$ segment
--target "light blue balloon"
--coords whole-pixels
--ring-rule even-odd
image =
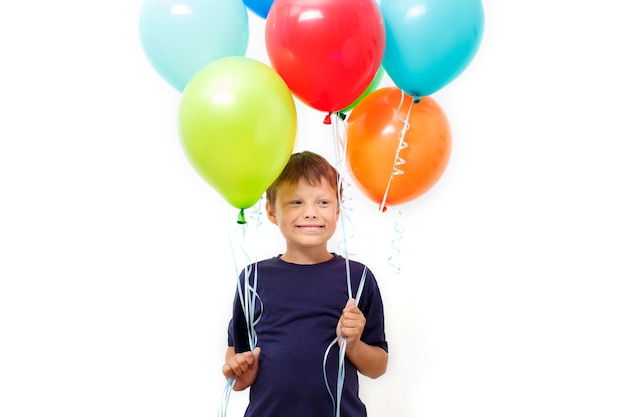
[[[140,15],[140,32],[143,49],[154,69],[172,86],[182,92],[189,81],[198,70],[217,59],[229,56],[244,56],[248,46],[249,27],[247,10],[242,0],[144,0]]]
[[[383,61],[383,67],[397,87],[416,97],[428,96],[444,87],[465,70],[476,54],[482,39],[484,28],[484,10],[480,0],[380,0],[379,5],[386,25],[386,45]]]

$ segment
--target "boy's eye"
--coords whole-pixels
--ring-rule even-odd
[[[297,205],[301,204],[301,201],[297,200],[294,200],[289,203],[292,205]]]

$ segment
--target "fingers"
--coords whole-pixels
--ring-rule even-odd
[[[356,338],[360,339],[360,337],[364,329],[365,325],[365,318],[362,316],[357,317],[359,318],[354,319],[343,317],[340,321],[339,327],[341,336],[349,338]]]
[[[258,347],[256,347],[252,352],[255,363],[253,363],[254,366],[258,366],[258,362],[260,355],[261,349]]]
[[[357,306],[355,300],[351,297],[347,302],[342,312],[343,315],[346,315],[352,313],[359,315],[363,315],[362,314],[360,310]]]
[[[350,298],[348,301],[342,312],[341,319],[352,321],[357,321],[366,320],[363,314],[360,310],[356,305],[354,299]]]
[[[249,370],[258,367],[258,361],[260,353],[260,348],[255,348],[253,352],[250,351],[237,354],[228,359],[223,368],[223,374],[227,377],[239,377]]]
[[[340,338],[345,337],[349,338],[360,339],[362,333],[366,324],[366,320],[363,314],[356,305],[355,300],[351,298],[348,300],[338,323],[337,334]]]

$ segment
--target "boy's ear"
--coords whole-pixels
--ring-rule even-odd
[[[267,216],[271,223],[276,224],[277,224],[277,221],[275,213],[271,206],[270,202],[266,200],[266,204],[265,204]]]

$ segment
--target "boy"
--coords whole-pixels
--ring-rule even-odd
[[[309,151],[293,154],[282,172],[266,192],[266,209],[269,220],[277,225],[286,242],[284,254],[254,264],[252,274],[258,277],[257,293],[263,309],[257,309],[260,317],[254,328],[259,342],[251,352],[246,324],[239,297],[235,297],[234,311],[229,327],[229,340],[223,372],[227,378],[237,377],[233,389],[238,391],[251,387],[246,417],[332,417],[337,399],[337,383],[339,363],[339,344],[332,341],[338,336],[340,341],[345,338],[345,372],[340,399],[341,417],[363,417],[367,415],[365,406],[358,397],[358,372],[374,379],[385,373],[388,358],[384,327],[383,305],[378,286],[373,274],[362,264],[350,260],[351,287],[356,292],[365,270],[366,276],[358,306],[353,298],[348,299],[347,266],[344,258],[327,250],[327,242],[334,234],[340,213],[339,173],[322,157]]]

